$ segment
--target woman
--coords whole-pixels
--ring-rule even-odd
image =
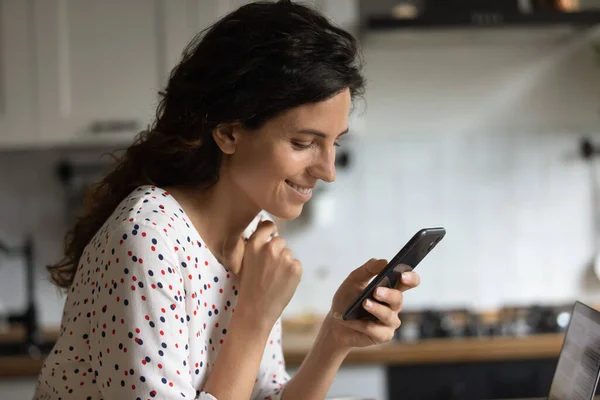
[[[402,288],[383,290],[377,301],[363,304],[378,321],[342,321],[338,316],[384,265],[386,260],[371,260],[351,273],[338,290],[313,347],[296,375],[290,380],[282,357],[280,316],[293,295],[301,276],[301,267],[266,212],[282,219],[297,218],[318,180],[333,182],[335,149],[347,128],[352,99],[362,93],[363,83],[355,40],[311,9],[289,2],[247,4],[222,19],[187,48],[179,65],[173,70],[160,104],[155,123],[128,150],[115,169],[104,178],[87,197],[86,210],[67,237],[66,256],[60,263],[49,268],[55,283],[68,290],[60,338],[41,369],[36,399],[193,399],[323,399],[341,363],[351,349],[389,341],[398,325],[403,291],[419,284],[415,273],[404,274]]]

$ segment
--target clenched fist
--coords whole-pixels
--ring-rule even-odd
[[[243,256],[240,274],[241,279],[238,303],[238,309],[242,309],[244,313],[251,314],[259,322],[264,323],[273,326],[291,299],[300,281],[302,273],[302,265],[294,256],[291,250],[286,247],[285,239],[276,235],[276,225],[271,221],[261,221],[255,231],[244,245]]]

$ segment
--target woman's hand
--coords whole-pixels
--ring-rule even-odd
[[[381,287],[376,290],[374,296],[377,302],[368,299],[364,301],[362,305],[366,311],[376,317],[377,321],[367,320],[351,320],[345,321],[341,319],[341,314],[367,286],[370,279],[381,271],[387,264],[386,260],[372,259],[352,272],[341,285],[334,296],[331,310],[327,317],[327,323],[331,331],[331,335],[336,344],[342,348],[363,347],[386,342],[392,339],[395,331],[400,325],[400,320],[398,314],[402,309],[403,297],[403,292],[419,285],[421,278],[414,272],[404,272],[396,288]]]
[[[286,247],[286,242],[282,237],[274,236],[277,230],[275,224],[271,221],[261,221],[255,231],[244,246],[240,277],[241,278],[236,316],[242,314],[249,318],[255,324],[262,324],[270,330],[280,316],[292,297],[300,281],[302,270],[302,265],[293,255],[292,251]]]

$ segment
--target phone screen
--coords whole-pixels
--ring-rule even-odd
[[[376,319],[362,307],[362,303],[367,297],[375,301],[373,297],[373,292],[377,287],[384,286],[391,288],[395,288],[399,285],[402,273],[413,270],[425,257],[443,238],[446,232],[444,228],[426,228],[417,232],[386,266],[379,275],[374,278],[365,289],[346,310],[343,315],[343,319],[361,319],[365,318],[372,319]]]

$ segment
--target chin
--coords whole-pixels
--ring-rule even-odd
[[[268,213],[280,219],[288,220],[292,220],[300,216],[303,209],[303,205],[298,206],[275,207],[272,209],[265,209]]]

